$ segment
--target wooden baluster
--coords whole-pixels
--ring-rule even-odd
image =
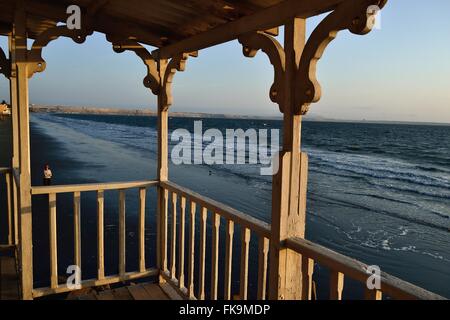
[[[219,249],[219,242],[220,220],[220,215],[214,212],[214,217],[212,237],[212,252],[211,275],[211,300],[217,300],[218,292],[218,271]]]
[[[14,243],[17,247],[19,244],[19,193],[20,193],[16,179],[14,177],[14,172],[13,170],[12,189],[12,195],[13,199],[12,203],[13,207],[13,215],[14,227],[13,225],[14,233]]]
[[[232,271],[232,260],[233,246],[234,226],[234,222],[231,220],[227,220],[226,239],[226,243],[225,272],[224,295],[224,300],[231,300],[231,291]]]
[[[190,206],[190,221],[189,244],[188,267],[188,298],[195,298],[194,289],[194,271],[195,249],[195,224],[196,206],[195,202],[191,201]]]
[[[146,188],[140,188],[139,191],[139,209],[138,207],[139,213],[139,218],[138,216],[139,221],[138,225],[139,243],[139,271],[141,272],[145,272],[146,270],[145,253],[145,219],[146,197]]]
[[[302,258],[302,300],[312,300],[313,280],[314,264],[314,260],[311,259],[303,255]]]
[[[257,300],[266,300],[267,282],[268,257],[269,245],[269,239],[268,239],[260,235],[258,242],[258,283]]]
[[[184,284],[184,267],[185,245],[185,216],[186,202],[186,198],[183,196],[181,196],[180,214],[179,231],[179,270],[178,274],[179,288],[181,289],[185,287]]]
[[[244,227],[241,231],[241,249],[240,284],[240,300],[247,300],[248,286],[248,267],[249,249],[249,245],[250,241],[251,233],[250,229]]]
[[[207,208],[203,207],[202,208],[201,214],[201,218],[200,251],[200,255],[199,260],[200,258],[199,264],[200,262],[199,273],[199,294],[198,296],[200,300],[205,300],[205,270],[206,248],[206,232],[207,212]]]
[[[126,197],[125,190],[119,190],[119,274],[122,279],[125,275],[126,271],[126,213]]]
[[[49,194],[49,223],[50,245],[50,264],[51,284],[51,288],[58,288],[58,274],[57,251],[57,234],[56,211],[56,194]]]
[[[104,279],[105,275],[104,264],[104,191],[100,189],[97,193],[97,229],[98,227],[97,234],[98,237],[97,242],[97,246],[98,252],[97,257],[98,279],[100,280]]]
[[[172,228],[171,249],[171,271],[170,269],[172,279],[176,279],[176,247],[177,219],[177,194],[174,192],[172,192]]]
[[[11,179],[12,175],[8,172],[5,174],[6,184],[7,204],[7,216],[8,236],[8,242],[9,246],[14,244],[13,235],[13,217],[12,204],[12,200],[11,193],[12,195],[11,188]]]
[[[331,270],[330,275],[330,300],[342,300],[342,293],[344,285],[344,274],[336,271]]]
[[[77,267],[81,269],[81,196],[80,192],[75,192],[74,195],[74,250],[74,262]]]
[[[163,201],[162,205],[163,207],[161,211],[162,213],[160,224],[161,224],[161,259],[162,271],[167,273],[168,269],[168,255],[167,251],[168,241],[168,201],[169,197],[167,189],[163,189]]]
[[[365,300],[382,300],[382,293],[380,290],[374,289],[371,290],[371,289],[366,288],[365,291]]]

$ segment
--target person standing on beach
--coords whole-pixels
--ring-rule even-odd
[[[51,185],[52,173],[52,172],[48,164],[46,164],[44,168],[44,177],[43,182],[44,180],[44,186],[49,186]]]

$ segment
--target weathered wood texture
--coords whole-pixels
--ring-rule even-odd
[[[0,300],[18,300],[20,296],[19,295],[19,280],[15,256],[15,251],[14,247],[5,247],[4,249],[0,248]]]
[[[321,97],[320,87],[315,76],[317,63],[327,46],[342,29],[360,35],[369,32],[372,16],[366,9],[371,5],[385,6],[386,0],[317,0],[313,1],[281,0],[254,1],[192,0],[187,1],[131,0],[126,2],[119,0],[96,1],[86,0],[35,0],[19,1],[0,0],[0,33],[9,36],[10,60],[0,51],[1,72],[10,78],[13,142],[12,170],[6,169],[7,186],[8,244],[19,244],[21,298],[26,299],[70,291],[69,287],[58,284],[57,217],[56,199],[59,193],[74,193],[74,263],[81,266],[81,192],[97,191],[97,278],[81,281],[84,288],[159,275],[160,285],[140,285],[119,288],[96,295],[86,295],[84,299],[106,298],[143,300],[152,297],[183,297],[194,299],[195,234],[196,208],[200,207],[198,297],[205,300],[206,249],[208,212],[211,213],[211,264],[210,299],[219,299],[218,284],[219,280],[220,224],[222,218],[226,221],[224,299],[231,299],[234,225],[239,225],[241,231],[240,276],[240,299],[248,298],[250,239],[253,234],[258,237],[258,299],[265,299],[267,290],[271,299],[312,299],[314,263],[325,264],[330,270],[330,299],[341,299],[346,276],[364,282],[368,275],[362,270],[367,266],[304,240],[308,162],[306,154],[300,152],[301,132],[301,115],[308,111],[310,105]],[[81,44],[94,31],[105,32],[116,53],[132,49],[148,67],[144,83],[158,98],[158,180],[64,186],[31,187],[28,78],[46,68],[41,53],[49,42],[61,36],[69,37]],[[168,181],[168,109],[172,103],[172,82],[176,71],[184,71],[188,56],[196,56],[198,50],[229,41],[238,38],[244,46],[244,54],[252,58],[259,49],[267,54],[275,69],[275,82],[271,88],[270,99],[278,104],[283,115],[283,148],[279,159],[280,169],[273,182],[272,226]],[[31,195],[49,195],[50,287],[33,289]],[[104,192],[108,190],[119,190],[119,275],[104,275]],[[139,271],[126,273],[126,232],[125,189],[139,188],[138,234],[139,238]],[[158,184],[157,215],[157,269],[146,269],[145,252],[145,210],[146,188]],[[365,291],[365,298],[380,300],[383,293],[395,298],[436,299],[440,297],[383,273],[381,290]],[[66,7],[73,4],[82,7],[82,31],[73,31],[56,24],[67,20]],[[328,11],[332,11],[316,28],[306,42],[306,18]],[[168,248],[168,214],[169,192],[172,206],[170,244]],[[280,25],[285,25],[284,47],[275,39]],[[185,234],[187,200],[191,203],[189,234]],[[12,270],[12,259],[0,263],[0,270]],[[151,53],[141,43],[152,45],[159,48]],[[27,38],[35,38],[31,51],[27,49]],[[269,291],[266,282],[269,269]],[[188,264],[186,280],[185,258]]]
[[[224,279],[224,298],[230,300],[232,296],[231,287],[232,275],[234,225],[242,226],[241,242],[240,281],[241,299],[247,299],[250,243],[251,232],[253,232],[263,238],[261,243],[258,276],[259,296],[264,300],[267,286],[268,248],[270,232],[270,226],[250,216],[244,214],[225,205],[202,196],[188,189],[179,186],[169,181],[160,182],[160,188],[167,193],[172,193],[172,228],[170,253],[172,265],[169,272],[161,270],[163,278],[170,285],[176,286],[176,290],[186,298],[203,300],[208,299],[216,300],[222,297],[218,291],[219,287],[219,279]],[[223,249],[219,246],[220,242],[221,218],[226,219],[225,250],[225,275],[219,274],[219,257]],[[210,231],[211,235],[211,263],[209,264],[211,277],[209,294],[207,297],[206,278],[208,264],[206,259],[207,235]],[[195,254],[194,250],[195,232],[197,206],[200,207],[198,233],[199,231],[198,261],[194,263]],[[185,235],[184,213],[187,199],[191,204],[189,235]],[[188,256],[188,281],[187,288],[184,287],[184,264],[185,256]],[[178,252],[178,273],[175,272],[176,263],[175,262],[176,252]],[[194,275],[194,264],[198,263],[198,276]],[[194,282],[198,281],[198,294],[194,293]],[[161,254],[167,257],[169,249],[164,247]],[[181,207],[176,205],[176,198],[182,198]],[[188,253],[185,252],[186,246],[186,238],[189,238]],[[211,227],[208,226],[208,213],[210,213]],[[176,219],[179,215],[181,220],[178,228]]]
[[[179,0],[166,1],[150,0],[130,0],[125,2],[121,0],[110,0],[100,5],[92,6],[92,1],[86,0],[27,0],[26,9],[29,14],[28,32],[30,37],[34,38],[50,26],[54,26],[58,22],[66,22],[68,16],[66,12],[67,7],[72,4],[79,5],[84,13],[83,20],[92,30],[108,34],[113,34],[135,38],[142,42],[152,46],[161,47],[181,43],[177,46],[167,48],[166,53],[173,53],[188,52],[187,48],[194,47],[193,51],[209,46],[234,39],[237,33],[242,33],[259,30],[267,30],[278,26],[289,17],[298,16],[307,17],[331,10],[345,0],[321,0],[309,1],[287,0],[268,0],[262,1],[244,0],[240,1],[194,0],[187,1]],[[9,0],[0,0],[0,23],[9,24],[14,10],[14,2]]]
[[[92,289],[87,293],[81,292],[79,293],[75,292],[71,293],[68,297],[69,300],[174,300],[180,298],[172,291],[168,291],[165,286],[152,283],[144,283],[142,284],[133,284],[125,287],[121,287],[109,290],[99,290],[99,291]]]
[[[92,184],[68,186],[55,186],[42,188],[36,194],[48,193],[49,209],[50,265],[51,285],[47,288],[37,288],[32,290],[33,298],[66,292],[75,290],[66,284],[58,284],[57,221],[57,197],[59,193],[72,193],[74,216],[73,220],[74,236],[74,263],[81,268],[81,200],[82,192],[97,191],[96,203],[97,207],[97,278],[81,281],[81,287],[85,289],[90,287],[110,284],[158,275],[158,269],[146,269],[145,252],[145,220],[146,188],[157,184],[153,181],[145,181],[143,182],[129,182]],[[117,248],[119,254],[118,269],[118,275],[105,275],[105,232],[104,228],[105,204],[105,190],[118,190],[119,221],[118,228],[119,234]],[[139,241],[138,260],[138,270],[127,272],[126,267],[126,192],[130,189],[138,189],[137,199],[139,204],[137,219]]]
[[[367,271],[369,266],[358,261],[301,238],[289,238],[286,242],[287,247],[291,250],[297,252],[321,265],[326,267],[331,270],[330,298],[341,300],[344,283],[344,277],[351,278],[360,282],[364,288],[367,280],[370,275]],[[380,279],[381,283],[381,292],[394,299],[402,299],[441,300],[443,297],[392,276],[381,271]],[[370,296],[372,300],[381,298],[380,293],[376,292],[369,294],[366,292],[366,298]]]

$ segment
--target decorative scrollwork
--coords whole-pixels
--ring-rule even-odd
[[[75,29],[73,30],[68,29],[66,26],[57,26],[48,29],[39,35],[37,39],[34,42],[31,49],[28,54],[29,69],[28,70],[28,77],[30,78],[37,72],[43,72],[46,67],[46,63],[42,56],[42,51],[50,42],[59,38],[60,37],[66,37],[70,38],[75,42],[79,44],[84,43],[88,35],[92,35],[93,32],[91,28],[88,28],[80,30]]]
[[[388,0],[356,0],[344,2],[325,18],[313,32],[307,42],[302,55],[296,81],[296,105],[300,108],[299,112],[304,115],[308,112],[310,104],[318,101],[321,97],[321,88],[316,76],[316,68],[318,60],[321,58],[326,48],[331,41],[335,39],[339,31],[348,30],[354,34],[365,35],[372,30],[375,12],[367,9],[373,6],[378,6],[381,10]]]
[[[147,74],[143,81],[144,86],[150,89],[154,95],[158,95],[160,92],[160,78],[156,61],[154,59],[149,51],[143,46],[135,40],[127,39],[122,39],[119,37],[108,35],[107,40],[111,42],[113,46],[113,50],[118,53],[121,53],[127,50],[135,52],[135,54],[141,58],[147,68]]]
[[[281,112],[284,110],[284,90],[285,58],[285,53],[281,44],[273,37],[263,32],[253,32],[240,36],[238,40],[243,46],[243,54],[247,57],[254,58],[258,51],[261,50],[268,56],[270,61],[274,68],[274,82],[271,87],[269,96],[270,96],[271,101],[278,104]]]
[[[7,78],[11,77],[10,76],[10,61],[6,56],[2,48],[0,48],[0,74],[2,74]]]
[[[167,65],[165,64],[158,63],[149,51],[143,46],[135,40],[123,38],[117,35],[107,35],[107,40],[112,43],[114,52],[121,53],[127,50],[135,52],[136,55],[139,56],[147,67],[147,74],[144,80],[144,86],[151,89],[152,93],[160,96],[161,101],[160,102],[165,111],[169,108],[173,101],[172,92],[172,82],[176,71],[185,71],[186,62],[189,56],[197,56],[197,52],[191,53],[184,53],[174,57],[170,61]]]
[[[165,111],[171,106],[173,102],[172,87],[173,78],[177,71],[182,72],[185,70],[187,60],[190,55],[196,56],[196,53],[182,53],[172,58],[168,64],[163,74],[162,88],[161,95],[161,104]]]

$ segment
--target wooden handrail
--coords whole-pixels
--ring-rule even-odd
[[[208,209],[212,212],[214,212],[229,220],[232,220],[243,227],[247,228],[263,237],[270,238],[271,229],[270,225],[256,218],[252,217],[226,205],[199,194],[186,188],[180,186],[172,182],[166,181],[160,183],[161,187],[169,190],[185,197]]]
[[[224,299],[229,300],[233,297],[231,288],[232,280],[233,250],[233,239],[235,225],[239,225],[241,229],[240,271],[239,275],[240,279],[239,298],[245,301],[248,297],[250,241],[253,232],[258,240],[258,296],[261,300],[266,298],[269,242],[270,236],[270,225],[223,204],[203,196],[197,193],[167,181],[160,183],[160,187],[164,194],[163,200],[164,204],[159,218],[162,223],[161,254],[162,260],[161,273],[163,277],[178,292],[186,298],[202,300],[206,299],[206,248],[208,211],[211,213],[211,263],[209,268],[211,279],[210,284],[209,299],[214,300],[219,299],[219,278],[224,278]],[[198,295],[194,293],[194,285],[195,234],[196,230],[195,225],[197,205],[199,209],[198,284]],[[187,287],[185,287],[184,263],[186,246],[185,221],[186,200],[191,204],[190,208],[188,260],[188,276]],[[220,227],[222,218],[226,221],[225,248],[225,270],[219,275],[220,238]],[[169,216],[172,225],[170,229],[170,249],[167,245],[167,223]],[[167,268],[167,255],[170,255],[171,265]],[[167,203],[170,198],[172,210],[168,210]],[[178,265],[176,261],[176,251],[178,251]]]
[[[0,167],[0,174],[8,173],[11,172],[11,168],[4,167]]]
[[[365,283],[369,275],[367,265],[363,263],[304,239],[298,238],[290,238],[285,241],[285,245],[290,249],[309,258],[314,260],[318,263],[328,268],[333,272],[337,273],[341,273],[350,278]],[[441,296],[385,273],[381,272],[381,291],[387,295],[395,299],[420,300],[446,300]]]
[[[32,187],[32,195],[56,194],[61,193],[86,192],[102,190],[104,191],[109,190],[115,190],[147,187],[157,185],[159,181],[135,181],[131,182],[123,182],[101,183],[82,184],[68,185],[42,186]]]
[[[73,289],[64,284],[60,284],[58,280],[57,222],[57,195],[63,193],[73,193],[73,204],[74,216],[73,220],[74,240],[74,253],[73,262],[81,269],[81,192],[96,191],[97,217],[97,278],[80,282],[82,287],[96,286],[115,283],[159,274],[159,269],[146,269],[145,252],[145,222],[146,188],[158,185],[158,181],[134,181],[130,182],[101,183],[32,187],[31,195],[43,195],[48,194],[49,212],[49,237],[50,267],[50,287],[33,289],[33,297],[37,297],[71,291]],[[105,190],[118,190],[119,206],[119,244],[118,248],[119,256],[118,274],[113,276],[105,275],[105,235],[104,230]],[[126,191],[130,189],[138,189],[139,211],[138,217],[139,251],[139,267],[137,271],[131,272],[126,272]]]

